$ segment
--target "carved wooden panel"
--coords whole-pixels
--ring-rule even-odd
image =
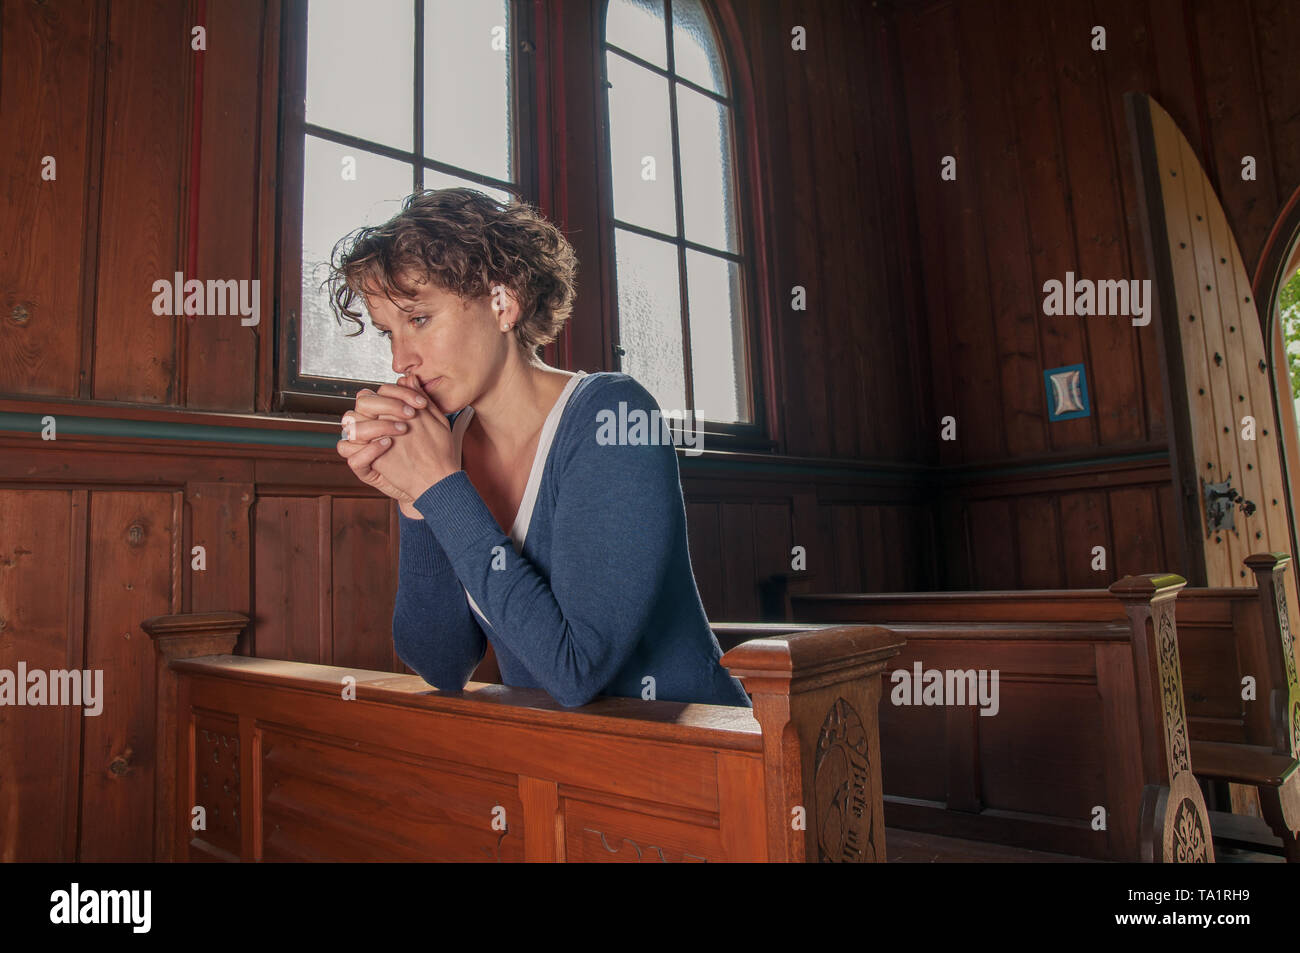
[[[241,838],[240,740],[237,720],[228,716],[204,712],[194,717],[194,807],[203,807],[205,829],[195,832],[190,845],[202,853],[207,844],[234,855],[240,854]]]
[[[874,862],[872,804],[874,797],[868,737],[861,718],[849,702],[840,696],[833,704],[819,733],[814,770],[815,780],[818,858],[820,862]]]
[[[681,821],[573,799],[564,799],[566,858],[568,862],[653,863],[688,863],[727,861],[716,825],[716,818],[702,817],[698,826]]]
[[[1174,600],[1170,598],[1157,601],[1152,606],[1152,622],[1155,632],[1159,685],[1163,714],[1164,745],[1168,780],[1168,795],[1157,806],[1158,830],[1164,862],[1189,863],[1213,862],[1214,856],[1207,809],[1201,792],[1192,773],[1189,742],[1182,690],[1178,643],[1174,615]]]

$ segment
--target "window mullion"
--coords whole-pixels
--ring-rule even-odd
[[[424,84],[424,0],[414,0],[414,82],[413,151],[415,160],[412,172],[414,192],[422,192],[424,185]]]
[[[667,52],[672,160],[674,180],[674,199],[677,233],[676,240],[679,274],[679,303],[681,319],[685,394],[684,398],[685,406],[682,410],[694,410],[693,367],[690,331],[683,202],[674,56],[672,30],[672,0],[665,0],[665,27]]]

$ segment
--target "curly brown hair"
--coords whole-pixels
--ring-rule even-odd
[[[429,282],[466,300],[490,295],[492,287],[500,283],[513,293],[521,309],[514,331],[520,346],[532,351],[555,340],[570,315],[576,293],[577,258],[572,247],[559,230],[534,207],[516,200],[504,205],[478,190],[459,187],[417,192],[405,198],[401,210],[383,225],[358,228],[341,239],[334,247],[323,288],[327,289],[337,322],[350,321],[359,326],[349,337],[362,333],[364,294],[414,298],[421,283]]]

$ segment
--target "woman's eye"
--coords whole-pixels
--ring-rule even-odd
[[[423,315],[417,315],[419,316],[414,316],[410,319],[412,324],[418,327],[427,322],[428,317]]]
[[[380,337],[387,339],[391,337],[391,332],[387,330],[383,330],[378,332]]]

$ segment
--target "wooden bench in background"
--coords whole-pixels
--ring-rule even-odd
[[[1264,823],[1219,811],[1209,812],[1215,835],[1236,846],[1273,850],[1296,861],[1300,816],[1300,775],[1295,756],[1300,747],[1300,703],[1281,575],[1289,563],[1288,555],[1267,553],[1250,556],[1245,562],[1256,573],[1258,588],[1184,588],[1177,596],[1177,635],[1195,775],[1205,780],[1257,785]],[[824,624],[833,621],[891,625],[916,640],[920,634],[908,624],[944,625],[1011,623],[1088,624],[1120,619],[1111,591],[1096,589],[977,592],[798,594],[789,596],[792,617]],[[1050,770],[1050,752],[1040,751],[1041,731],[1027,723],[1015,733],[1015,758]],[[903,780],[888,770],[894,735],[887,712],[881,715],[888,799],[891,781]],[[1255,678],[1256,701],[1241,697],[1244,676]],[[1033,797],[1032,792],[999,792],[995,784],[990,799]],[[991,753],[997,765],[1008,759],[1003,750]],[[886,808],[892,826],[895,812]]]
[[[995,717],[983,717],[976,706],[881,705],[881,735],[888,826],[1112,860],[1210,860],[1214,857],[1204,797],[1193,779],[1179,658],[1174,603],[1185,583],[1180,577],[1152,574],[1121,579],[1108,590],[1020,592],[792,595],[793,616],[803,623],[853,622],[886,625],[908,639],[895,668],[909,674],[917,661],[927,670],[998,670],[1000,709]],[[1095,829],[1097,808],[1105,809],[1105,830]]]
[[[863,861],[884,860],[884,823],[877,724],[882,670],[902,645],[896,634],[874,627],[829,627],[737,645],[722,660],[752,696],[754,709],[603,697],[579,709],[563,709],[542,692],[471,682],[463,693],[440,693],[415,676],[228,655],[245,617],[230,613],[153,618],[142,625],[160,645],[160,733],[174,737],[172,765],[159,767],[159,803],[175,806],[160,822],[158,856],[179,860]],[[194,807],[205,809],[206,829],[193,830]],[[355,700],[343,699],[347,678],[355,679]]]

